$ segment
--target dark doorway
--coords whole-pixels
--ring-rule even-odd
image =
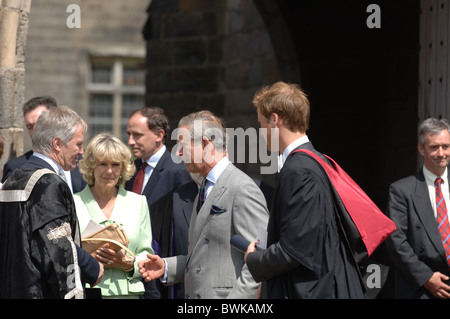
[[[416,172],[417,166],[416,144],[418,84],[419,38],[419,20],[420,8],[418,0],[346,1],[326,0],[322,1],[292,0],[254,0],[269,30],[275,50],[279,58],[280,69],[285,81],[299,82],[310,97],[312,114],[308,135],[317,149],[335,159],[371,197],[381,210],[385,208],[389,183]],[[368,28],[366,20],[372,14],[366,10],[371,3],[377,3],[381,10],[381,28]],[[296,62],[288,61],[290,65],[298,64],[298,72],[283,72],[285,56],[297,58]],[[296,54],[280,53],[291,45]],[[281,41],[282,38],[290,38],[291,42]]]

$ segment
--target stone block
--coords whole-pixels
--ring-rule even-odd
[[[198,92],[202,93],[209,92],[217,92],[219,88],[219,82],[220,68],[217,66],[209,66],[205,67],[185,68],[182,69],[180,68],[176,70],[175,78],[177,89],[188,92]]]
[[[184,1],[182,0],[152,0],[151,4],[148,10],[150,14],[153,12],[167,13],[174,12],[178,12],[180,9],[180,1]]]
[[[0,118],[0,129],[8,128],[13,126],[15,109],[14,100],[15,102],[15,76],[14,69],[0,68],[0,100],[2,103],[0,110],[1,115]]]
[[[211,36],[217,34],[217,17],[216,13],[212,12],[194,12],[188,14],[180,15],[176,15],[168,16],[166,20],[165,27],[165,37],[168,38],[193,37],[194,36]]]
[[[3,174],[3,167],[6,162],[10,159],[15,157],[20,156],[24,153],[23,142],[23,129],[13,128],[9,128],[5,129],[1,128],[0,131],[0,135],[4,141],[4,145],[3,154],[0,158],[0,176],[4,175]]]
[[[207,57],[206,48],[206,44],[204,39],[196,39],[192,40],[178,41],[175,44],[175,65],[200,65],[206,62]]]

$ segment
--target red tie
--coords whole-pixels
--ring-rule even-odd
[[[437,178],[435,182],[436,190],[436,204],[437,218],[438,228],[447,258],[447,263],[450,265],[450,235],[450,230],[448,218],[448,214],[444,198],[441,189],[441,184],[444,180],[441,178]]]
[[[136,176],[133,184],[132,191],[138,194],[141,194],[142,191],[145,174],[145,169],[147,166],[148,165],[147,162],[143,162]]]

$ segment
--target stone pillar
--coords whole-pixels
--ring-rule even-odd
[[[3,165],[10,158],[23,155],[23,118],[21,109],[24,102],[24,96],[25,54],[25,50],[28,27],[28,20],[32,0],[0,0],[0,134],[3,138],[5,142],[3,155],[0,159],[0,176],[2,175]]]

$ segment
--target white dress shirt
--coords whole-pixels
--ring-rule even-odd
[[[434,215],[437,219],[436,204],[436,191],[435,182],[436,178],[441,177],[444,181],[441,185],[441,190],[443,194],[446,205],[448,210],[450,209],[450,199],[448,179],[448,175],[447,168],[442,176],[436,176],[423,165],[423,171],[427,185],[431,204],[433,209]]]
[[[305,135],[297,139],[287,146],[285,150],[284,149],[283,154],[279,155],[278,164],[278,172],[281,171],[282,168],[286,160],[289,155],[293,150],[301,145],[306,143],[310,141],[309,140],[308,136]]]
[[[166,145],[163,145],[160,150],[157,151],[154,155],[149,158],[146,162],[148,164],[146,168],[145,169],[145,174],[142,188],[142,192],[144,190],[147,183],[151,176],[154,169],[163,155],[166,149]]]
[[[230,162],[228,158],[224,157],[213,167],[206,177],[205,194],[205,199],[206,199],[220,176],[226,168]]]

